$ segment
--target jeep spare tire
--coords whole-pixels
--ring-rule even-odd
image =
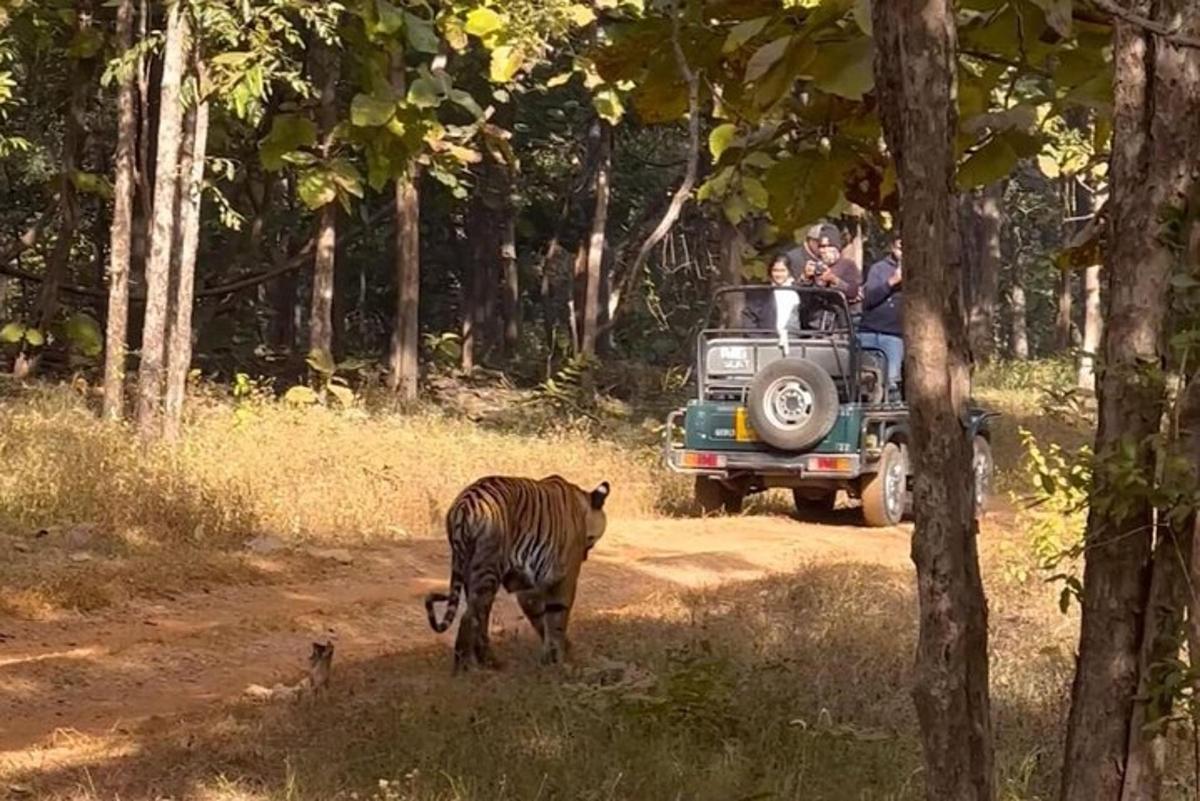
[[[829,374],[817,364],[803,358],[791,357],[773,362],[761,369],[750,384],[747,413],[749,422],[763,441],[781,450],[802,450],[817,444],[832,430],[839,412],[837,388]]]

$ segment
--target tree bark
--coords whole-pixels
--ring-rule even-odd
[[[1004,189],[1002,183],[995,183],[982,189],[973,201],[976,229],[974,241],[977,251],[973,256],[976,269],[970,307],[969,324],[971,348],[974,358],[980,362],[990,361],[995,355],[995,318],[998,301],[999,273],[1002,259],[1000,243],[1001,223],[1001,204]]]
[[[167,317],[169,300],[171,256],[176,222],[174,212],[183,112],[180,96],[186,42],[189,37],[187,15],[181,2],[169,7],[160,92],[160,103],[150,248],[146,269],[147,299],[144,319],[139,374],[137,421],[142,436],[154,437],[159,434]]]
[[[1027,302],[1024,284],[1024,271],[1023,266],[1018,261],[1013,268],[1013,276],[1009,296],[1011,320],[1010,345],[1011,357],[1018,360],[1029,360],[1030,354],[1027,325]]]
[[[419,298],[420,294],[419,167],[415,160],[410,162],[404,175],[396,179],[394,190],[395,227],[394,232],[394,258],[397,292],[389,364],[388,386],[402,401],[409,402],[417,399],[419,371]],[[398,96],[405,97],[407,89],[403,49],[393,56],[392,81]]]
[[[1104,269],[1107,311],[1102,341],[1104,367],[1098,390],[1099,422],[1094,450],[1099,464],[1115,457],[1122,461],[1148,479],[1155,475],[1156,457],[1151,440],[1159,434],[1164,403],[1165,326],[1174,256],[1166,243],[1161,216],[1171,208],[1184,208],[1195,182],[1192,176],[1200,134],[1200,52],[1168,45],[1133,24],[1118,20],[1114,27],[1114,132],[1110,171],[1109,246]],[[1063,801],[1108,801],[1154,797],[1157,778],[1154,763],[1144,757],[1142,734],[1131,729],[1136,712],[1135,697],[1142,683],[1141,657],[1148,627],[1147,611],[1156,510],[1143,494],[1131,498],[1124,479],[1111,471],[1096,470],[1087,525],[1080,642],[1067,735],[1062,788]],[[1133,9],[1166,24],[1179,24],[1183,34],[1200,30],[1200,9],[1184,0],[1134,3]]]
[[[593,124],[598,144],[594,185],[594,206],[586,259],[585,288],[579,353],[589,356],[595,356],[599,321],[600,288],[602,264],[604,255],[609,201],[612,142],[612,128],[606,121],[596,119]]]
[[[334,345],[333,318],[333,303],[335,281],[337,201],[331,201],[319,210],[317,225],[317,245],[314,260],[313,286],[310,311],[309,352],[325,352],[332,358]],[[321,87],[319,114],[322,158],[328,158],[331,152],[333,130],[337,123],[336,91],[339,69],[339,57],[337,51],[322,43],[314,43],[314,71],[318,74]]]
[[[1101,265],[1091,265],[1086,268],[1084,274],[1084,330],[1078,377],[1078,385],[1080,389],[1093,394],[1096,387],[1096,355],[1099,350],[1102,333],[1101,290]]]
[[[176,275],[171,324],[169,332],[165,405],[164,436],[169,440],[177,439],[181,428],[183,408],[192,353],[192,315],[194,304],[195,268],[198,248],[204,167],[207,147],[209,105],[206,97],[188,114],[181,156],[177,222],[177,244],[174,258]],[[198,52],[194,60],[197,77],[202,75]]]
[[[118,138],[114,159],[115,166],[114,207],[110,239],[109,294],[107,311],[103,411],[104,418],[113,421],[122,419],[124,412],[124,391],[128,338],[129,278],[133,230],[133,206],[135,190],[135,150],[137,139],[136,79],[142,68],[140,59],[134,70],[121,80],[118,93]],[[123,54],[133,46],[134,9],[132,0],[120,0],[117,12],[117,36],[119,49]]]
[[[905,239],[905,388],[911,411],[910,457],[913,461],[915,529],[911,554],[917,571],[920,618],[913,693],[921,729],[927,798],[988,801],[994,798],[994,761],[988,683],[987,607],[978,562],[973,494],[972,443],[966,431],[970,362],[965,311],[962,300],[957,204],[955,200],[955,105],[956,33],[953,7],[949,0],[896,0],[873,4],[876,83],[886,141],[898,168],[902,232]]]
[[[1071,348],[1072,336],[1072,271],[1068,269],[1059,269],[1056,285],[1055,349],[1059,353],[1064,353]]]
[[[721,241],[718,283],[718,287],[728,287],[737,286],[742,283],[743,260],[742,255],[745,239],[739,228],[728,221],[723,213],[719,213]],[[741,320],[744,306],[744,296],[740,293],[730,293],[723,296],[722,313],[722,326],[727,327],[735,325]]]

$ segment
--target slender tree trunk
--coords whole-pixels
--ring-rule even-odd
[[[1071,346],[1072,316],[1072,271],[1068,269],[1061,269],[1058,273],[1056,287],[1055,350],[1059,353],[1063,353],[1069,350]]]
[[[1019,360],[1029,360],[1030,352],[1027,325],[1027,303],[1024,285],[1024,270],[1019,261],[1014,264],[1013,271],[1013,278],[1009,296],[1011,319],[1010,347],[1012,358]]]
[[[885,137],[898,168],[902,231],[905,237],[905,288],[906,394],[911,407],[910,457],[913,461],[915,529],[911,551],[917,572],[920,618],[913,695],[921,728],[927,798],[960,801],[989,801],[995,797],[989,690],[987,608],[978,562],[973,495],[972,444],[963,427],[969,396],[970,357],[961,288],[958,219],[954,183],[956,33],[953,7],[949,0],[894,0],[873,5],[876,82]]]
[[[319,210],[317,225],[317,243],[314,262],[313,286],[310,310],[309,350],[333,354],[333,302],[335,286],[336,235],[337,203],[333,200]],[[319,76],[321,88],[319,118],[322,141],[322,157],[328,157],[331,151],[333,130],[337,122],[336,91],[339,69],[339,54],[326,44],[315,43],[314,70]]]
[[[728,221],[722,212],[720,218],[721,249],[720,253],[718,287],[728,287],[740,285],[742,280],[743,259],[742,255],[745,239],[739,228]],[[727,327],[738,323],[742,317],[745,297],[739,293],[729,293],[724,296],[722,311],[722,325]]]
[[[142,436],[154,437],[159,434],[166,331],[170,284],[170,271],[175,224],[174,201],[177,190],[177,176],[183,113],[180,94],[186,44],[189,37],[187,16],[182,2],[169,6],[160,93],[160,103],[150,248],[146,269],[146,302],[139,373],[137,423]]]
[[[977,268],[971,301],[969,326],[972,352],[976,360],[986,362],[993,358],[995,351],[995,319],[998,302],[999,273],[1002,259],[1000,242],[1001,224],[1001,202],[1003,195],[1003,183],[995,183],[984,188],[974,200],[977,229],[973,243],[978,249],[973,260]]]
[[[124,413],[124,389],[127,353],[129,297],[129,276],[133,229],[133,204],[135,191],[135,149],[137,137],[136,79],[142,68],[140,59],[134,70],[120,82],[118,94],[118,137],[114,160],[115,164],[114,209],[111,227],[108,308],[107,313],[103,413],[105,420],[120,420]],[[119,50],[126,53],[133,45],[134,10],[132,0],[120,0],[117,12],[117,37]]]
[[[174,260],[176,267],[175,293],[169,334],[165,407],[164,434],[168,440],[177,439],[181,428],[188,373],[191,366],[195,270],[198,249],[204,167],[207,145],[209,110],[208,99],[204,100],[188,113],[181,158],[178,197],[177,242]],[[197,76],[201,76],[201,62],[197,51],[194,62]]]
[[[1088,392],[1094,392],[1096,387],[1096,355],[1099,350],[1102,332],[1101,291],[1101,265],[1091,265],[1085,269],[1084,276],[1085,301],[1084,306],[1084,331],[1078,378],[1078,387]]]
[[[419,165],[413,160],[404,175],[396,179],[394,193],[395,226],[394,235],[394,257],[397,291],[389,365],[389,386],[402,401],[409,402],[417,399],[419,371],[419,298],[420,292]],[[403,48],[393,56],[392,81],[398,96],[405,97],[407,89]]]
[[[848,234],[848,240],[842,249],[842,256],[852,261],[858,267],[861,278],[864,267],[864,251],[863,220],[865,213],[864,208],[852,203],[843,219],[844,226]]]
[[[580,352],[589,356],[595,356],[599,315],[601,272],[605,246],[610,189],[612,127],[605,121],[597,119],[593,124],[598,143],[594,188],[594,208],[586,261],[586,271]]]
[[[1125,801],[1155,797],[1159,773],[1146,734],[1135,730],[1147,639],[1157,630],[1147,604],[1154,587],[1152,553],[1157,514],[1145,495],[1131,495],[1125,490],[1129,468],[1150,479],[1156,472],[1154,438],[1159,435],[1165,395],[1163,372],[1169,281],[1175,261],[1162,220],[1170,208],[1184,208],[1195,186],[1193,175],[1200,133],[1200,51],[1173,46],[1120,19],[1114,23],[1114,131],[1111,164],[1109,232],[1105,268],[1107,314],[1102,339],[1103,367],[1098,390],[1099,418],[1095,449],[1099,465],[1116,457],[1128,466],[1119,472],[1096,470],[1087,527],[1080,641],[1067,735],[1062,788],[1063,801]],[[1131,10],[1192,37],[1200,33],[1200,8],[1184,0],[1134,3]]]

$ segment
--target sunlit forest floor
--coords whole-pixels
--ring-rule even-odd
[[[0,796],[75,799],[913,799],[923,796],[919,744],[908,688],[916,621],[907,527],[874,531],[856,527],[852,508],[813,523],[794,520],[783,494],[762,496],[741,517],[699,519],[690,507],[688,482],[664,473],[658,459],[660,408],[614,403],[581,420],[518,396],[459,387],[458,397],[402,416],[374,411],[369,398],[351,410],[295,409],[252,395],[233,402],[213,388],[198,390],[180,447],[144,449],[124,429],[97,424],[85,393],[63,388],[7,386],[0,415],[0,721]],[[561,474],[584,485],[613,481],[609,533],[585,568],[572,634],[575,658],[562,670],[538,666],[534,638],[507,597],[494,624],[503,671],[449,676],[451,636],[430,632],[419,597],[445,583],[448,570],[440,516],[459,488],[484,473]],[[1000,494],[982,529],[981,548],[990,605],[993,704],[1002,799],[1053,798],[1078,617],[1039,572],[1019,498],[1024,486],[1019,427],[1070,449],[1089,440],[1086,417],[1053,409],[1055,368],[996,369],[978,376],[976,397],[1005,416],[995,424]],[[336,644],[332,687],[322,697],[264,703],[245,699],[245,687],[298,678],[311,639],[329,634]],[[1167,788],[1173,797],[1187,792],[1182,775]]]

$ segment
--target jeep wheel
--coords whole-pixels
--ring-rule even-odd
[[[834,510],[837,496],[836,490],[819,490],[795,488],[792,491],[795,508],[799,517],[806,520],[813,519],[819,519],[826,516]]]
[[[696,476],[694,490],[694,497],[702,512],[706,515],[718,513],[723,511],[729,514],[737,514],[741,512],[743,505],[744,493],[736,489],[727,486],[718,480],[705,476]]]
[[[749,387],[747,412],[750,424],[766,443],[784,450],[803,450],[820,442],[834,426],[839,410],[837,388],[828,373],[815,363],[801,358],[786,358],[771,363],[758,372]]]
[[[990,495],[994,468],[993,458],[989,441],[982,436],[976,435],[973,442],[973,465],[975,496],[975,512],[978,517],[985,512]]]
[[[888,443],[884,448],[876,472],[864,477],[861,492],[862,510],[865,523],[872,527],[885,527],[898,525],[904,517],[907,489],[907,469],[905,456],[898,445],[894,443]]]

